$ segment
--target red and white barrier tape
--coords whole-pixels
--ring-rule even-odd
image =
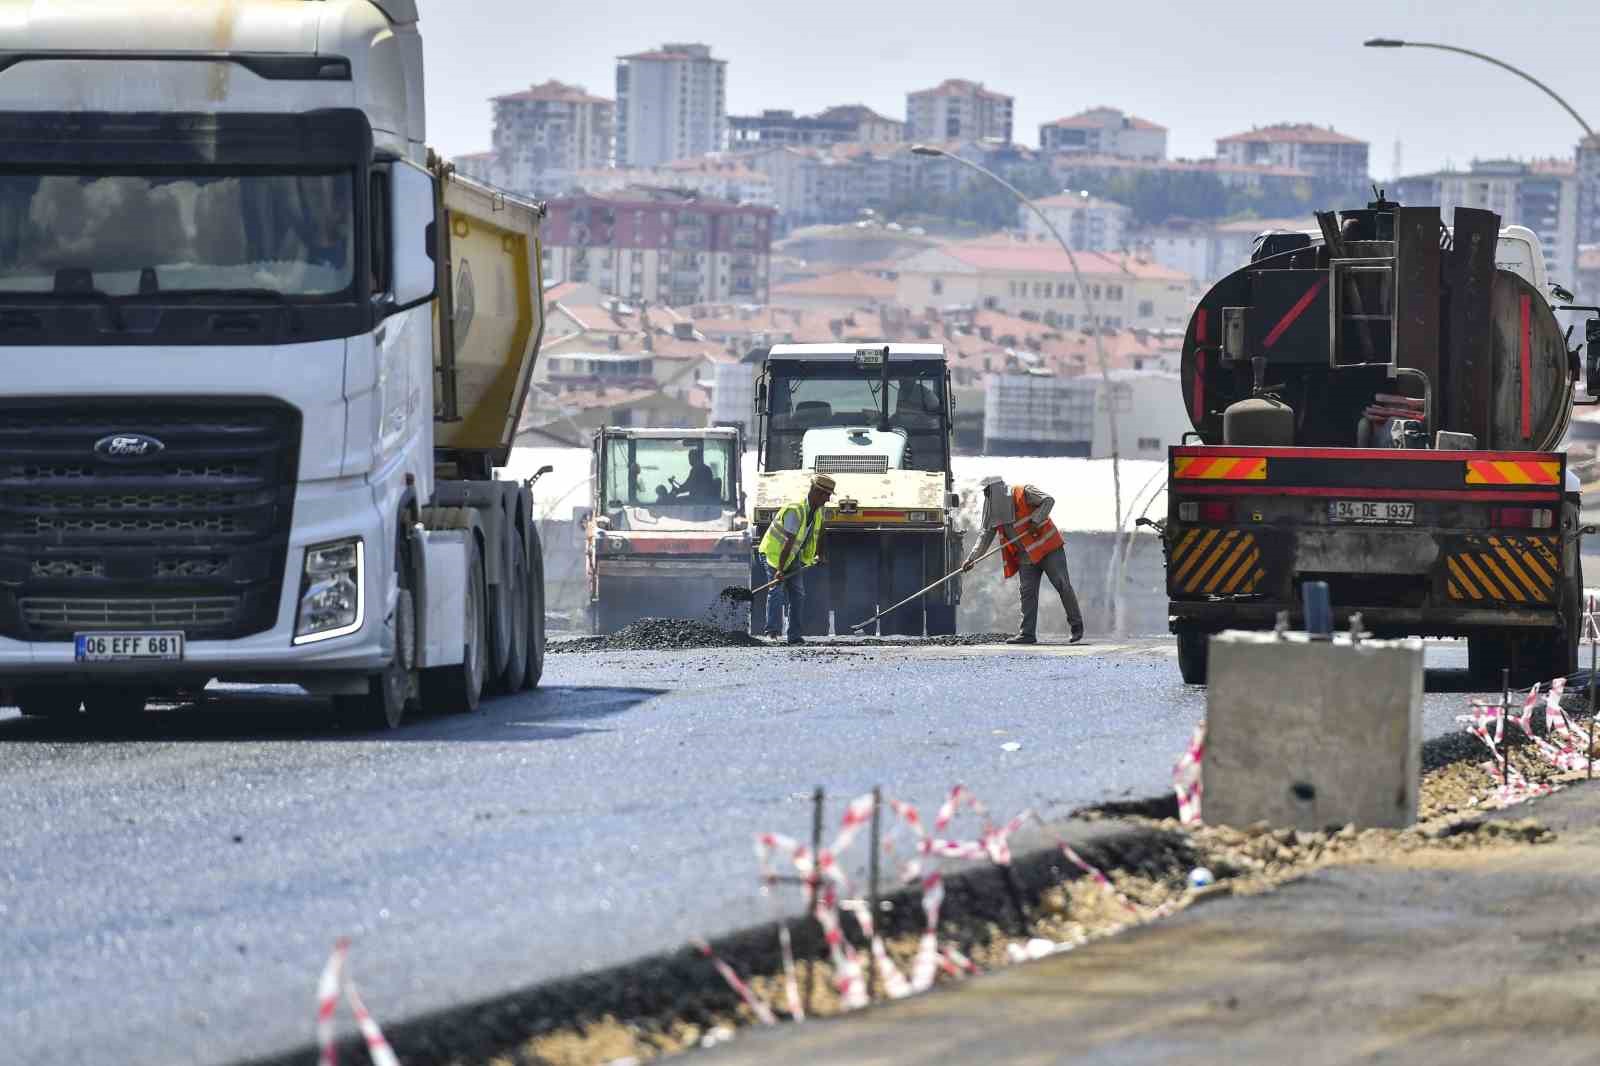
[[[776,1025],[776,1019],[767,1005],[732,968],[714,952],[708,943],[703,940],[695,939],[690,943],[701,955],[710,961],[717,971],[763,1025]]]
[[[348,974],[347,959],[349,948],[349,938],[339,938],[318,981],[316,1025],[320,1066],[337,1066],[337,1051],[335,1018],[341,991],[349,1004],[374,1066],[401,1066],[375,1019],[365,1005],[354,982]]]
[[[1591,642],[1600,642],[1600,607],[1595,596],[1588,596],[1586,600],[1583,624],[1583,640]]]
[[[1201,807],[1203,792],[1202,767],[1206,743],[1206,723],[1202,720],[1195,728],[1188,747],[1175,764],[1172,771],[1173,787],[1177,798],[1180,823],[1186,825],[1198,824],[1201,820]]]
[[[1553,792],[1555,788],[1545,783],[1532,783],[1509,761],[1509,748],[1503,752],[1500,747],[1505,741],[1505,725],[1509,709],[1504,705],[1474,701],[1471,705],[1474,712],[1469,716],[1458,716],[1457,720],[1467,725],[1467,732],[1480,740],[1490,753],[1490,760],[1482,764],[1482,768],[1499,784],[1483,801],[1485,806],[1504,807]],[[1536,702],[1538,685],[1525,701],[1523,716],[1513,719],[1532,736],[1530,703]]]

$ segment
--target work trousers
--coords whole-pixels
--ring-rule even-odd
[[[801,641],[803,624],[801,620],[803,616],[805,594],[803,574],[795,572],[782,583],[767,592],[765,633],[774,638],[783,632],[784,610],[787,605],[789,622],[788,639],[792,643]],[[762,563],[767,582],[776,577],[776,570],[763,559]]]
[[[1047,577],[1059,594],[1074,636],[1082,635],[1084,628],[1083,617],[1071,582],[1064,548],[1057,548],[1044,557],[1041,563],[1036,564],[1024,553],[1020,561],[1020,587],[1021,615],[1020,636],[1036,636],[1039,595],[1042,577]]]

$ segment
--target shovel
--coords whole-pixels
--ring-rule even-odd
[[[820,559],[813,563],[803,566],[797,570],[774,579],[759,587],[747,590],[739,586],[729,586],[722,591],[720,597],[735,603],[752,602],[756,595],[771,589],[782,582],[799,574],[822,565],[826,561]]]
[[[886,615],[912,602],[948,582],[968,569],[963,565],[921,590],[864,621],[849,627],[852,631],[860,631]],[[1020,538],[1004,542],[972,562],[974,566],[1000,552],[1006,547],[1013,546],[1022,543]]]

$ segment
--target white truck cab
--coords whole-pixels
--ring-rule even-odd
[[[435,300],[444,281],[441,180],[425,165],[422,45],[414,0],[60,0],[14,5],[0,22],[0,555],[0,681],[31,714],[132,708],[154,687],[219,679],[298,682],[313,692],[380,701],[378,719],[396,719],[394,700],[426,663],[423,600],[424,509],[435,501],[437,465],[467,478],[489,476],[484,457],[436,453]]]

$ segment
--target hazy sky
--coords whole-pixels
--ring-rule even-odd
[[[675,41],[703,41],[728,62],[728,107],[732,114],[787,107],[806,114],[833,104],[861,102],[903,120],[906,91],[930,87],[946,77],[968,77],[1016,97],[1016,139],[1036,145],[1038,124],[1096,105],[1111,105],[1168,126],[1170,156],[1213,155],[1216,137],[1279,121],[1315,121],[1370,141],[1373,173],[1391,177],[1396,141],[1402,141],[1405,174],[1481,157],[1570,156],[1581,132],[1566,112],[1525,82],[1475,59],[1427,50],[1363,50],[1361,40],[1378,35],[1452,44],[1495,54],[1547,82],[1594,125],[1600,124],[1600,0],[1345,0],[1311,3],[1301,0],[1031,0],[985,0],[738,2],[613,0],[419,0],[427,49],[430,142],[449,155],[489,146],[489,97],[553,77],[613,97],[615,56]]]

